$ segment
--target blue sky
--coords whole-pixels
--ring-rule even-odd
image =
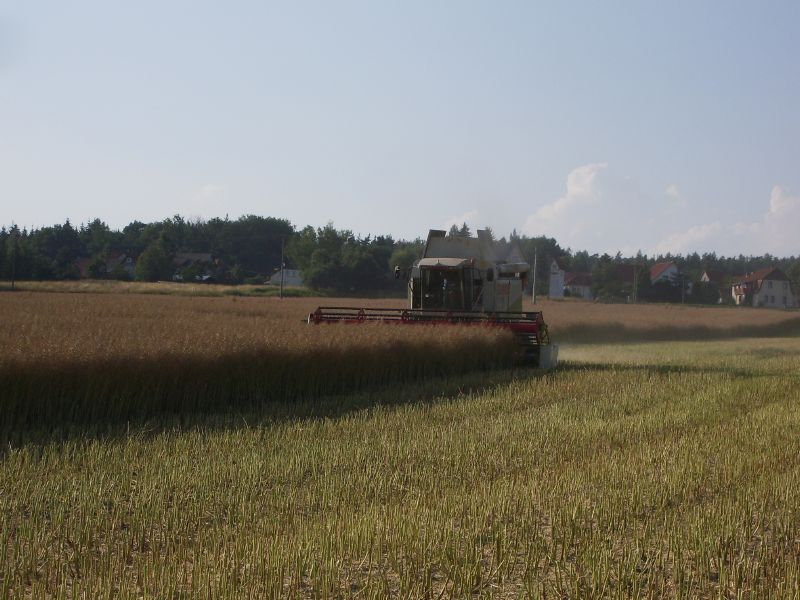
[[[333,224],[362,233],[388,233],[409,239],[454,222],[553,236],[564,246],[593,251],[689,252],[800,254],[800,3],[676,2],[288,2],[33,2],[0,4],[0,222],[34,226],[99,217],[115,227],[179,214],[205,218],[252,213],[287,218],[297,226]]]

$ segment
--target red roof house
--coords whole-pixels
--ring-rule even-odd
[[[677,265],[671,262],[658,262],[650,268],[650,280],[652,284],[654,284],[662,282],[671,283],[679,273]]]
[[[777,268],[768,267],[734,279],[731,291],[733,298],[737,305],[750,304],[754,306],[762,306],[780,308],[788,308],[796,306],[796,299],[789,280],[785,273]]]

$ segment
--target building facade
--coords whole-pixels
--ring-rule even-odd
[[[304,285],[303,279],[300,271],[296,269],[283,269],[283,285],[290,287],[300,287]],[[280,285],[281,281],[281,270],[279,270],[269,278],[268,283],[275,285]]]
[[[554,257],[550,267],[549,290],[548,294],[550,298],[563,298],[564,296],[566,274],[566,270],[563,263],[558,259]]]
[[[770,268],[765,268],[735,280],[730,291],[734,301],[737,305],[744,305],[758,307],[785,308],[792,308],[798,305],[788,277],[780,269]]]

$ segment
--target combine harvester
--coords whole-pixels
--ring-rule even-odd
[[[557,362],[558,347],[550,343],[548,331],[541,312],[522,312],[522,297],[531,267],[512,244],[495,242],[488,232],[479,229],[477,238],[458,236],[446,236],[443,230],[430,230],[422,258],[415,263],[408,274],[408,309],[377,308],[320,307],[307,317],[310,324],[333,323],[364,323],[375,322],[405,324],[450,325],[466,325],[504,328],[512,331],[520,342],[524,363],[541,368],[554,368]],[[401,274],[399,267],[395,267],[395,277],[399,278]]]

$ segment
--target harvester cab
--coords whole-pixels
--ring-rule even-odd
[[[430,230],[422,258],[415,262],[408,273],[408,309],[379,309],[332,307],[320,307],[308,317],[308,323],[361,322],[394,322],[406,324],[442,324],[481,325],[511,330],[519,341],[525,363],[544,368],[551,368],[556,365],[558,348],[551,343],[541,312],[523,312],[522,307],[523,292],[526,288],[530,267],[514,244],[495,241],[488,231],[479,230],[476,238],[465,236],[447,236],[443,230]],[[401,274],[399,267],[395,267],[395,278]]]

